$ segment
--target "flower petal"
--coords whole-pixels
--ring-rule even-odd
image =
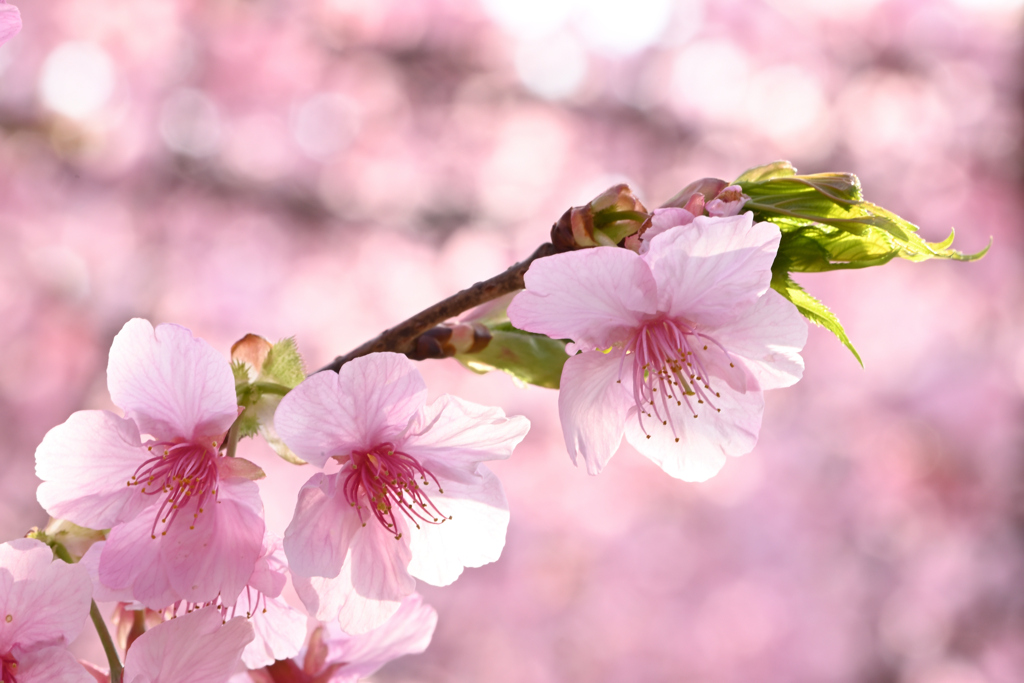
[[[641,257],[629,250],[609,247],[598,247],[546,257],[535,261],[525,275],[526,290],[517,295],[508,307],[508,315],[513,325],[520,329],[542,334],[556,339],[568,338],[591,347],[606,348],[623,339],[629,329],[637,327],[643,317],[657,311],[657,286],[648,266]]]
[[[70,643],[80,632],[87,618],[92,598],[92,586],[86,568],[54,560],[52,550],[42,542],[34,539],[18,539],[0,545],[0,653],[8,652],[15,644],[27,649],[42,643]]]
[[[275,414],[274,422],[277,432],[288,446],[301,458],[322,467],[330,456],[347,454],[353,450],[369,448],[397,437],[426,401],[426,386],[414,364],[403,355],[391,353],[375,353],[354,360],[344,365],[338,374],[323,372],[314,374],[289,393],[282,401]]]
[[[586,463],[588,473],[594,475],[600,472],[618,448],[622,438],[627,412],[635,403],[630,394],[632,384],[631,357],[624,357],[622,351],[613,351],[607,354],[597,351],[590,351],[571,357],[564,366],[560,386],[559,399],[559,412],[566,446],[574,464],[579,453]]]
[[[345,662],[331,680],[335,682],[354,682],[371,675],[390,661],[404,655],[424,652],[430,643],[437,621],[437,613],[431,606],[424,604],[419,594],[412,594],[403,600],[400,607],[384,625],[365,634],[351,635],[338,632],[331,623],[328,627],[328,634],[325,640],[328,649],[327,664]]]
[[[669,231],[655,237],[646,256],[659,287],[659,309],[671,316],[714,328],[733,320],[765,293],[771,281],[771,267],[778,249],[781,234],[778,227],[768,222],[753,224],[752,213],[748,212],[738,216],[722,218],[698,217],[686,229]]]
[[[0,7],[0,45],[2,45],[19,33],[22,28],[22,21],[18,7],[4,3]]]
[[[452,517],[439,524],[419,523],[420,529],[412,528],[407,530],[412,558],[407,570],[411,575],[435,586],[445,586],[455,581],[466,567],[478,567],[497,560],[503,550],[509,518],[508,503],[498,478],[487,467],[480,466],[477,474],[468,477],[461,473],[465,480],[440,479],[444,493],[431,492],[430,500],[444,515]]]
[[[224,683],[238,667],[243,649],[253,638],[253,628],[244,617],[236,617],[223,624],[220,611],[214,607],[207,607],[164,622],[147,631],[134,642],[126,655],[124,677],[125,682],[174,683],[186,681],[190,683]]]
[[[76,659],[64,646],[51,646],[37,649],[17,655],[18,664],[17,683],[95,683],[95,679]]]
[[[242,654],[242,661],[246,667],[253,670],[272,664],[276,660],[288,659],[297,655],[300,651],[305,641],[307,629],[307,618],[305,614],[293,608],[281,599],[270,598],[258,605],[249,605],[243,593],[237,604],[237,614],[252,613],[251,622],[255,632],[255,638],[245,648]]]
[[[301,576],[317,576],[336,577],[340,572],[354,535],[361,525],[358,515],[343,495],[341,475],[337,474],[328,475],[317,473],[300,488],[293,518],[285,532],[283,545],[292,573]]]
[[[635,408],[631,410],[625,426],[626,438],[633,447],[660,466],[670,476],[687,481],[703,481],[715,475],[724,464],[726,456],[738,456],[750,452],[756,444],[763,411],[763,393],[759,391],[737,392],[723,388],[713,402],[720,413],[705,404],[696,420],[685,406],[670,405],[671,418],[667,425],[655,419],[645,419],[643,426],[647,431],[646,435],[636,416]]]
[[[502,408],[484,406],[449,395],[443,395],[419,412],[412,424],[404,442],[400,447],[429,468],[429,462],[436,461],[450,467],[460,467],[469,472],[475,472],[479,461],[507,459],[529,431],[529,421],[523,416],[506,417]]]
[[[209,501],[193,522],[196,502],[191,502],[179,511],[179,517],[167,526],[167,534],[162,538],[161,551],[170,581],[180,598],[193,603],[203,603],[219,597],[226,603],[233,603],[245,586],[261,553],[265,527],[262,515],[263,509],[257,485],[245,479],[221,480],[216,503]]]
[[[108,386],[113,402],[138,424],[140,431],[162,440],[182,440],[201,441],[223,434],[238,415],[233,376],[228,361],[203,340],[194,337],[188,329],[177,325],[163,324],[154,329],[147,320],[134,319],[129,321],[115,337],[111,347],[107,371]]]
[[[100,579],[100,559],[107,542],[101,540],[91,545],[77,564],[85,568],[88,572],[93,585],[93,599],[97,602],[116,602],[131,603],[135,600],[130,587],[117,590],[107,587]]]
[[[161,552],[161,542],[163,537],[151,538],[156,509],[152,508],[131,521],[118,525],[111,529],[100,555],[99,570],[100,581],[109,589],[115,591],[130,590],[135,600],[154,610],[160,610],[181,599],[171,585]]]
[[[153,502],[152,498],[140,492],[140,487],[126,485],[131,476],[150,454],[143,446],[135,423],[106,411],[80,411],[71,415],[67,421],[49,431],[36,451],[36,475],[43,480],[37,491],[37,498],[41,506],[54,518],[66,519],[85,528],[106,529],[136,516]]]
[[[806,342],[808,331],[807,322],[794,305],[774,290],[769,289],[746,314],[714,330],[715,339],[731,353],[744,358],[744,363],[757,380],[762,389],[782,388],[795,384],[802,376],[804,362],[799,354]]]
[[[397,611],[401,604],[397,601],[372,599],[360,595],[354,590],[351,580],[351,563],[346,563],[338,576],[333,578],[317,577],[293,577],[293,584],[297,593],[311,616],[321,621],[335,621],[347,632],[353,634],[365,633],[381,626]]]
[[[394,533],[372,519],[354,535],[347,562],[352,564],[351,576],[353,588],[361,595],[368,598],[399,602],[415,590],[415,581],[409,574],[407,569],[411,559],[411,553],[408,541],[405,537],[408,531],[398,534],[404,537],[396,540]]]
[[[641,243],[639,253],[644,254],[649,250],[651,240],[656,236],[676,227],[690,224],[695,218],[694,214],[684,208],[670,207],[668,208],[654,209],[651,219],[651,224],[640,236]]]

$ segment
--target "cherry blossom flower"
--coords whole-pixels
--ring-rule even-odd
[[[793,305],[770,288],[771,266],[780,242],[780,229],[771,223],[754,223],[751,212],[732,217],[695,217],[689,225],[668,229],[653,237],[644,255],[620,248],[596,248],[547,257],[533,263],[525,278],[526,288],[508,307],[509,319],[518,328],[576,342],[569,350],[583,351],[567,360],[562,373],[559,406],[565,442],[574,463],[581,454],[591,475],[601,471],[626,435],[627,442],[674,477],[690,481],[706,480],[722,467],[726,455],[739,456],[754,449],[763,411],[763,390],[792,385],[802,376],[803,362],[799,355],[807,337],[806,322]]]
[[[77,637],[88,618],[92,597],[92,586],[85,568],[53,560],[53,553],[47,545],[35,539],[18,539],[0,545],[0,670],[3,683],[92,683],[93,678],[67,650],[67,645]]]
[[[437,614],[433,608],[423,603],[420,594],[412,594],[404,599],[400,607],[390,619],[381,626],[364,634],[352,635],[343,633],[336,624],[328,624],[314,631],[300,663],[292,660],[279,661],[262,670],[250,672],[251,679],[260,683],[353,683],[371,675],[389,662],[404,655],[422,653],[429,646],[437,621]]]
[[[508,458],[530,428],[525,417],[506,417],[502,411],[445,395],[426,405],[426,385],[411,360],[399,354],[385,353],[358,358],[343,366],[338,374],[326,372],[314,374],[285,397],[275,415],[277,431],[292,450],[303,459],[322,468],[333,458],[341,467],[340,472],[315,474],[300,490],[294,517],[285,533],[284,546],[297,592],[317,620],[337,620],[350,633],[364,632],[383,624],[415,588],[415,577],[441,587],[454,581],[466,567],[476,567],[497,560],[503,547],[509,516],[507,502],[499,481],[480,461]]]
[[[22,21],[19,10],[16,6],[8,4],[4,0],[0,0],[0,45],[2,45],[19,33],[22,28]]]
[[[135,601],[158,610],[178,601],[201,604],[218,599],[232,604],[248,581],[261,550],[264,528],[261,500],[254,480],[262,472],[244,459],[220,456],[218,447],[237,414],[234,383],[229,364],[214,349],[179,325],[159,325],[155,330],[147,320],[135,319],[128,322],[112,342],[108,367],[108,386],[113,402],[125,410],[125,418],[99,410],[74,412],[66,422],[50,430],[36,451],[36,473],[43,482],[37,491],[37,499],[50,515],[93,529],[111,528],[100,558],[99,579],[108,589],[130,589]]]
[[[135,640],[126,655],[123,681],[130,683],[225,683],[239,666],[244,648],[253,638],[253,626],[243,617],[235,617],[224,623],[220,611],[213,607],[207,607],[172,619],[156,626]]]

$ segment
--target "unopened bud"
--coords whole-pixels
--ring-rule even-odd
[[[738,215],[746,202],[750,201],[751,198],[743,193],[740,185],[730,185],[722,190],[713,200],[707,203],[706,208],[708,215],[719,217],[725,217]]]
[[[635,234],[649,217],[647,210],[626,184],[619,184],[606,190],[585,206],[569,208],[552,228],[551,239],[555,246],[565,249],[575,249],[599,246],[615,246],[631,235]]]
[[[105,536],[103,532],[78,526],[66,520],[56,519],[51,519],[46,527],[41,531],[37,529],[28,535],[49,544],[51,541],[59,543],[63,546],[73,558],[77,559],[82,557],[93,543],[104,540]]]
[[[703,215],[704,202],[707,197],[715,197],[728,186],[727,181],[715,178],[703,178],[689,184],[661,206],[664,208],[674,207],[685,208],[695,215]],[[699,202],[700,206],[691,205],[690,201]],[[699,201],[695,198],[699,194]],[[695,212],[693,208],[699,208]]]
[[[478,323],[453,323],[448,325],[442,325],[434,327],[420,335],[416,340],[414,349],[408,356],[414,360],[437,359],[453,357],[457,354],[476,353],[485,349],[492,337],[490,330],[485,325]]]
[[[254,369],[254,374],[258,374],[262,369],[264,363],[272,347],[269,341],[258,335],[249,333],[232,345],[231,350],[231,360],[244,363]]]

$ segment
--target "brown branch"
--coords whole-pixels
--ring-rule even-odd
[[[392,351],[409,355],[415,352],[418,337],[435,326],[479,305],[520,289],[524,287],[524,274],[536,259],[556,254],[567,249],[546,242],[526,259],[512,266],[501,274],[474,285],[424,310],[394,327],[386,330],[376,337],[316,371],[332,370],[336,372],[346,363],[356,358],[376,352]]]

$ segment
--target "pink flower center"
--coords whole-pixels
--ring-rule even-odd
[[[637,407],[639,423],[647,438],[651,438],[644,424],[644,418],[655,419],[671,427],[676,443],[681,439],[673,416],[679,413],[671,408],[685,405],[694,418],[698,418],[698,407],[705,405],[718,412],[712,397],[717,398],[721,395],[711,387],[711,381],[705,362],[709,346],[717,347],[729,361],[729,367],[735,367],[728,352],[713,338],[695,330],[683,322],[669,319],[657,319],[640,326],[625,347],[626,353],[634,354],[633,371],[633,396]]]
[[[381,524],[395,534],[396,540],[401,538],[395,513],[396,507],[419,529],[419,523],[439,524],[448,519],[432,502],[424,489],[432,481],[438,488],[438,493],[443,493],[437,478],[410,455],[396,450],[392,443],[382,443],[367,451],[352,451],[346,464],[348,471],[343,487],[346,501],[357,510],[361,523],[366,526],[366,511],[373,515]]]
[[[176,443],[158,442],[149,445],[148,450],[158,454],[141,464],[128,482],[129,486],[142,485],[141,492],[148,495],[161,496],[163,500],[156,514],[150,536],[155,539],[158,525],[165,525],[161,535],[165,535],[183,507],[194,501],[195,509],[190,529],[194,529],[195,522],[210,497],[216,502],[219,477],[216,465],[216,443],[210,446],[189,442]]]
[[[18,683],[15,674],[17,673],[18,665],[17,661],[11,653],[7,653],[7,654],[0,656],[0,662],[2,662],[2,679],[2,683]]]

